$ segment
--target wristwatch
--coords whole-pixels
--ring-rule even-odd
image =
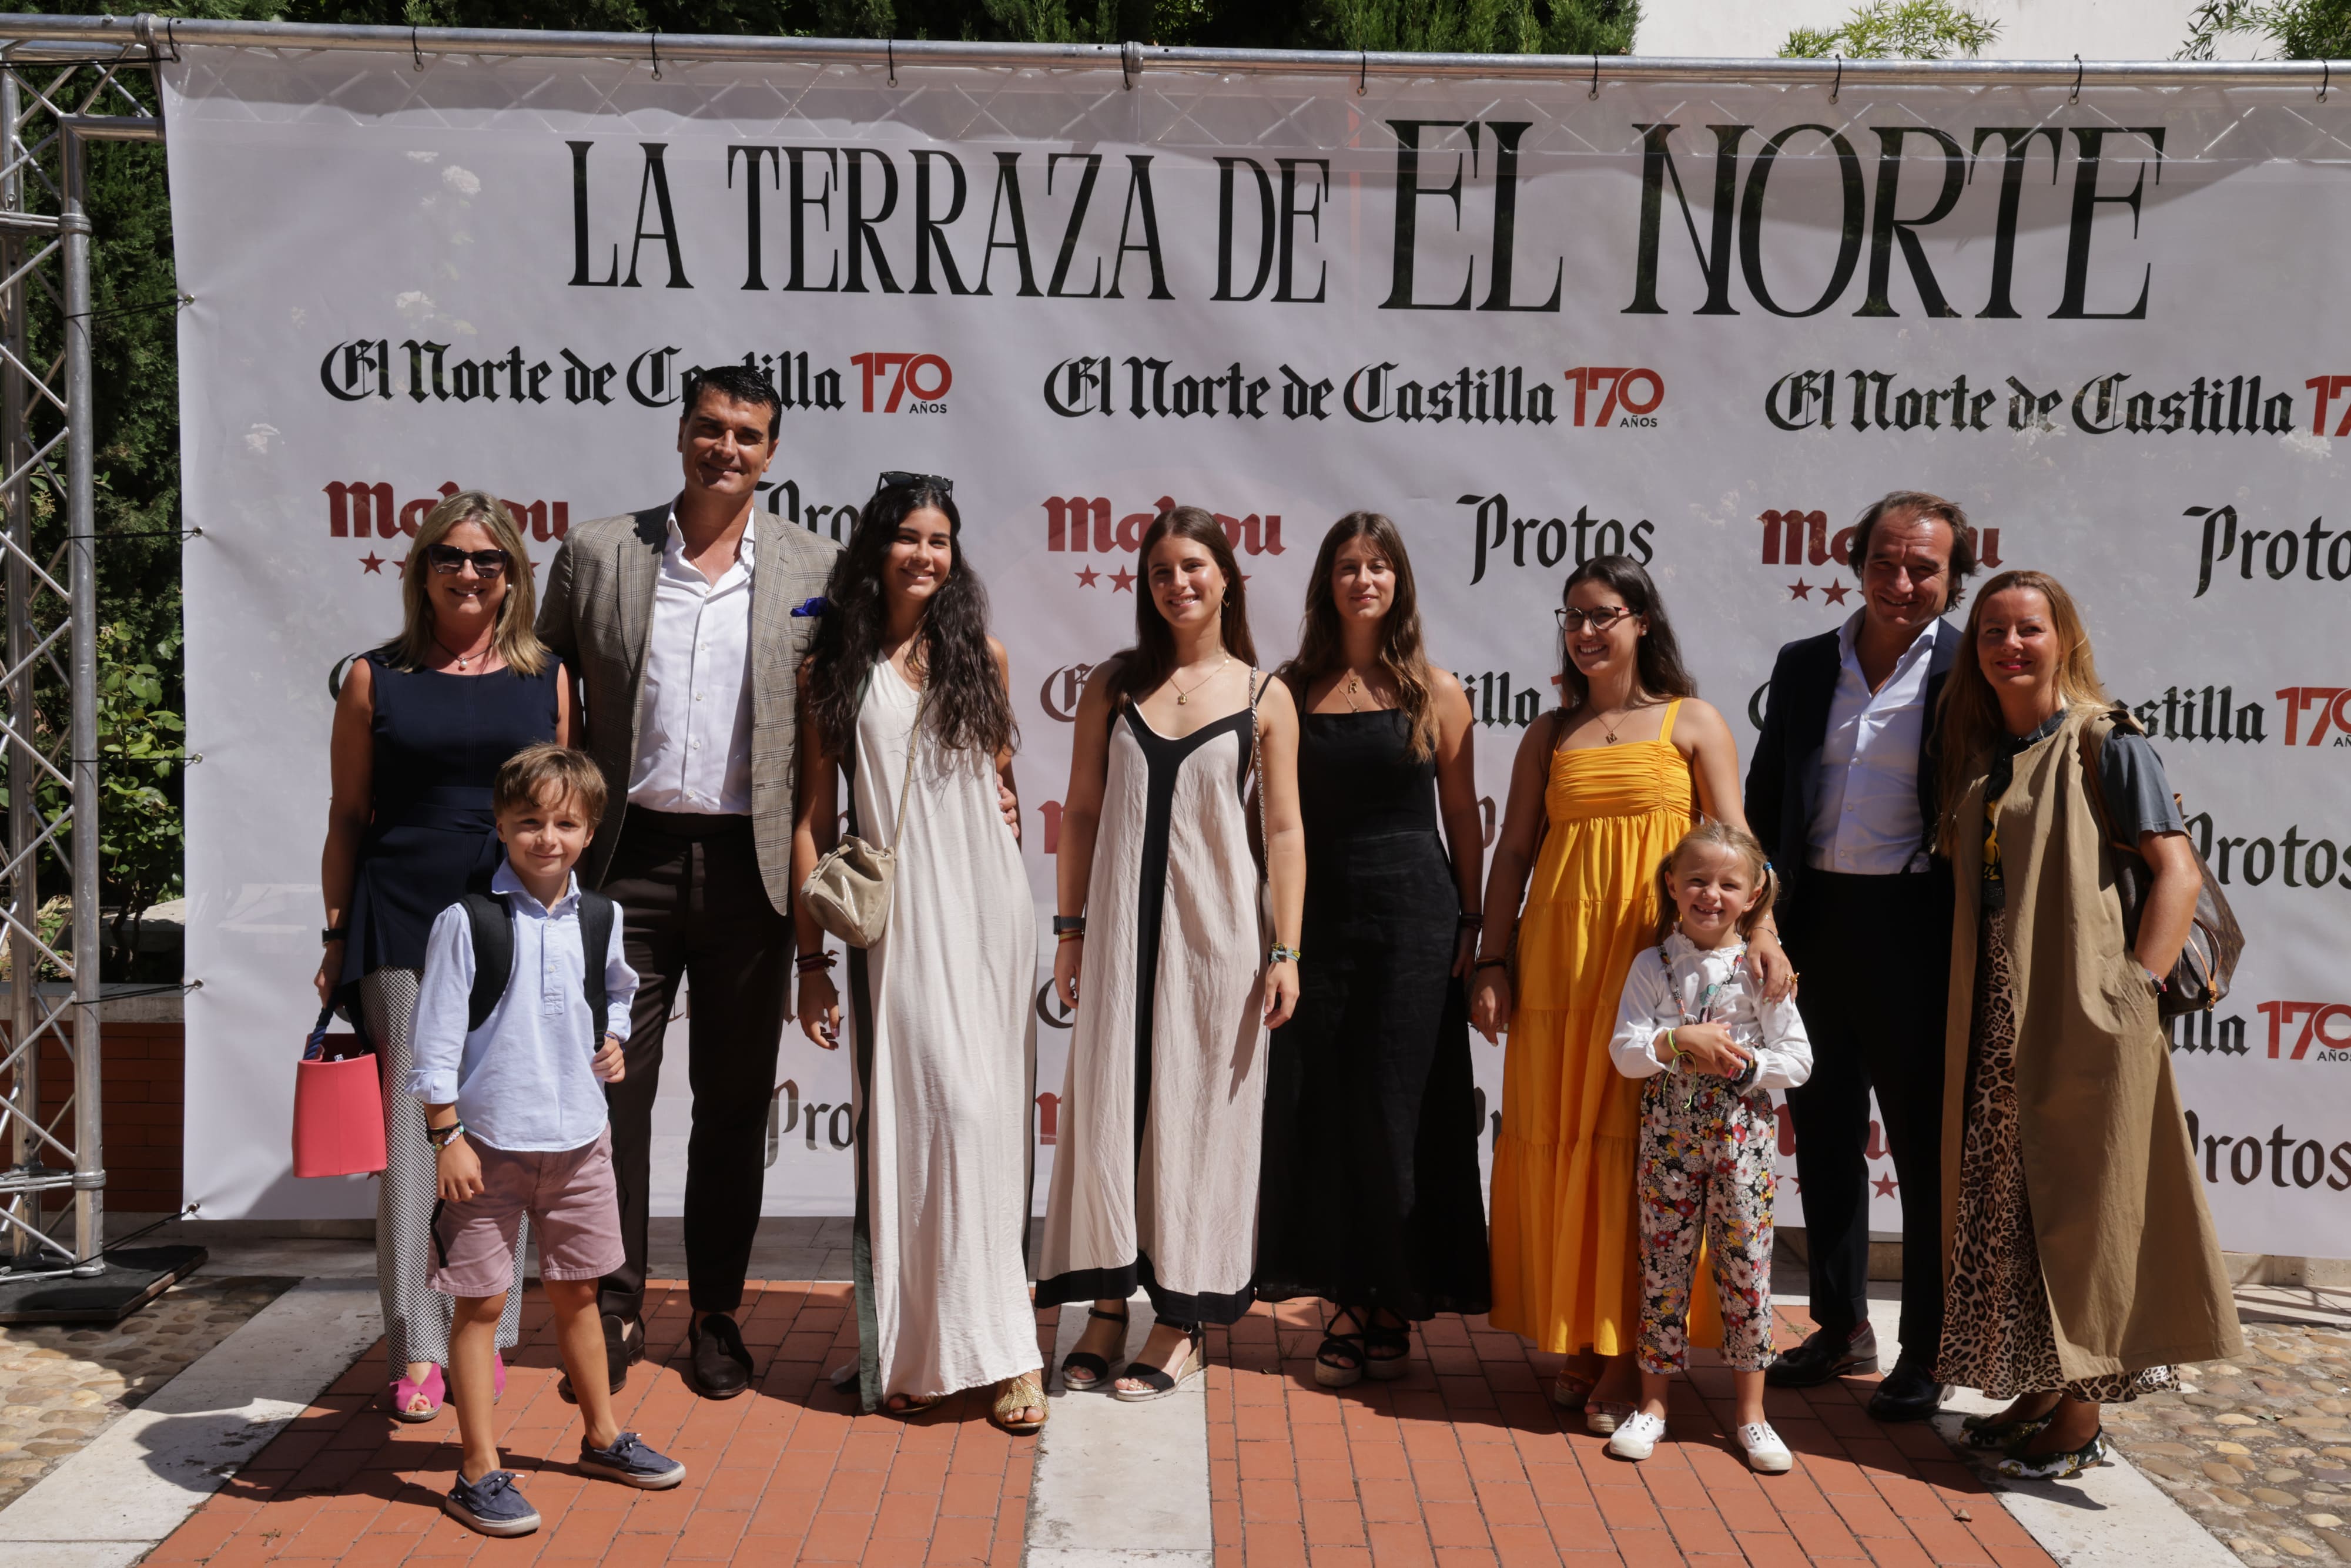
[[[322,946],[349,939],[350,932],[348,925],[321,928],[320,936]]]

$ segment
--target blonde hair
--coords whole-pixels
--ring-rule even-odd
[[[549,741],[527,747],[504,762],[494,778],[492,804],[496,814],[576,800],[582,815],[593,822],[601,821],[609,798],[608,785],[601,768],[586,752]]]
[[[494,643],[504,664],[520,675],[535,675],[547,666],[550,654],[534,633],[535,604],[531,568],[521,534],[505,503],[486,492],[472,489],[453,494],[434,507],[418,528],[402,570],[402,593],[404,621],[402,632],[384,646],[396,666],[406,671],[423,669],[433,644],[433,612],[426,580],[432,570],[426,553],[457,527],[469,522],[483,526],[508,558],[505,591],[494,632]]]
[[[1673,875],[1680,859],[1691,847],[1710,846],[1734,853],[1745,862],[1758,891],[1755,902],[1737,923],[1741,937],[1750,936],[1756,925],[1769,914],[1776,899],[1777,881],[1761,842],[1746,831],[1712,819],[1702,819],[1687,831],[1658,865],[1655,878],[1659,904],[1658,942],[1662,944],[1677,927],[1678,911],[1671,893]]]
[[[2063,645],[2056,674],[2057,691],[2066,710],[2105,709],[2111,701],[2095,670],[2092,648],[2075,601],[2053,577],[2034,570],[2009,570],[1993,578],[1980,589],[1968,619],[1959,655],[1939,699],[1938,784],[1941,812],[1938,848],[1946,856],[1952,855],[1960,837],[1959,811],[1970,785],[1988,768],[1994,747],[2008,737],[1997,696],[1983,672],[1978,648],[1986,605],[1998,594],[2011,590],[2031,590],[2043,595],[2053,631]]]

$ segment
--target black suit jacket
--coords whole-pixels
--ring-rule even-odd
[[[1782,908],[1797,905],[1807,870],[1809,827],[1820,790],[1821,756],[1841,663],[1838,631],[1784,644],[1777,656],[1767,696],[1762,727],[1745,784],[1745,808],[1750,826],[1764,847],[1781,883],[1780,899]],[[1939,619],[1922,635],[1935,638],[1929,658],[1917,782],[1922,823],[1930,840],[1937,822],[1938,702],[1963,637],[1961,629]]]

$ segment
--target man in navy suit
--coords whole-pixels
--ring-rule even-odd
[[[1866,1312],[1869,1103],[1875,1086],[1903,1211],[1902,1354],[1869,1405],[1879,1420],[1920,1420],[1935,1413],[1945,1392],[1933,1376],[1942,1320],[1940,1156],[1947,997],[1953,905],[1949,865],[1933,852],[1938,821],[1935,707],[1964,633],[1946,619],[1976,567],[1973,536],[1959,506],[1931,494],[1896,491],[1868,507],[1855,525],[1849,559],[1862,582],[1863,608],[1837,630],[1784,645],[1774,666],[1761,737],[1746,782],[1746,813],[1781,879],[1777,920],[1786,952],[1804,980],[1798,998],[1815,1056],[1811,1080],[1786,1096],[1794,1122],[1815,1332],[1767,1372],[1771,1385],[1802,1387],[1878,1368],[1878,1351]]]

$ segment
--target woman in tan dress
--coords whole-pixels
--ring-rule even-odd
[[[2062,585],[2040,572],[2011,571],[1991,580],[1977,601],[1942,706],[1942,850],[1954,862],[1957,904],[1948,1033],[1944,1151],[1946,1311],[1937,1377],[2014,1401],[2000,1414],[1969,1419],[1970,1443],[2007,1451],[2001,1473],[2024,1479],[2064,1479],[2104,1458],[2099,1406],[2176,1385],[2173,1364],[2241,1355],[2242,1341],[2184,1126],[2156,1000],[2189,935],[2201,875],[2155,753],[2126,710],[2108,704],[2079,614]],[[2135,933],[2114,890],[2114,858],[2136,851],[2154,874]]]

